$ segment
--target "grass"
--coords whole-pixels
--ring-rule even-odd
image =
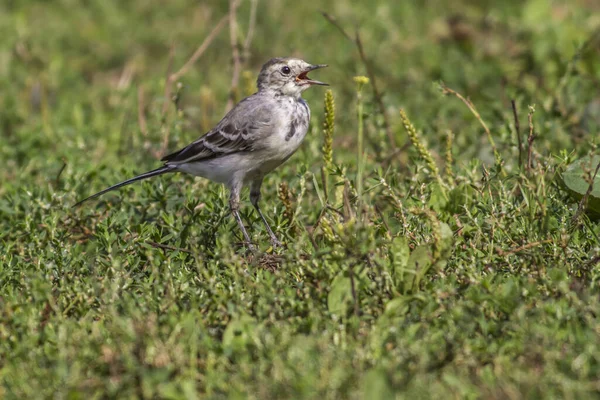
[[[598,6],[590,1],[429,2],[429,7],[386,0],[362,5],[346,0],[322,3],[257,2],[256,27],[237,90],[229,90],[234,67],[227,25],[196,62],[173,86],[172,98],[164,98],[167,73],[179,70],[229,8],[228,2],[134,0],[93,2],[13,0],[0,4],[0,160],[0,398],[441,398],[595,398],[600,390],[600,239],[600,224],[560,186],[560,173],[576,159],[598,152],[600,57]],[[237,98],[252,90],[254,77],[264,60],[279,55],[295,55],[331,66],[317,77],[332,84],[330,95],[316,87],[305,94],[314,114],[310,131],[299,153],[266,179],[262,208],[287,248],[273,251],[258,217],[246,201],[242,215],[261,252],[246,255],[239,247],[240,236],[227,208],[227,192],[218,185],[183,175],[157,178],[110,194],[77,210],[70,207],[76,200],[130,176],[156,167],[162,154],[186,144],[218,122],[230,97]],[[329,12],[350,35],[358,25],[369,69],[352,42],[318,12]],[[242,1],[236,13],[240,37],[248,31],[252,2]],[[371,83],[364,83],[359,95],[353,76],[376,75],[386,117]]]

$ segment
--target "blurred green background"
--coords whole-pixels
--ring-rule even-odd
[[[477,139],[465,132],[468,111],[463,105],[440,97],[433,83],[440,80],[479,104],[484,117],[510,112],[510,98],[526,103],[544,104],[558,98],[570,116],[581,114],[596,97],[598,89],[597,44],[590,47],[576,66],[576,77],[563,89],[559,85],[577,48],[592,35],[600,22],[598,6],[593,0],[568,2],[535,0],[502,2],[468,1],[429,1],[420,3],[379,1],[363,4],[341,1],[292,4],[282,1],[264,1],[258,3],[255,33],[240,88],[251,86],[260,67],[270,57],[292,55],[332,66],[320,74],[331,83],[340,104],[338,120],[346,130],[354,123],[352,76],[366,73],[354,46],[320,15],[320,10],[333,14],[351,35],[359,26],[367,55],[380,82],[391,117],[397,116],[398,107],[405,107],[418,123],[426,121],[434,127],[457,130],[457,144],[467,149]],[[180,68],[228,9],[227,1],[200,2],[188,1],[68,2],[7,1],[2,3],[0,76],[3,89],[1,113],[4,131],[1,155],[15,175],[26,169],[60,168],[60,158],[67,157],[71,166],[92,160],[106,166],[116,160],[112,145],[120,144],[119,156],[131,145],[139,146],[141,140],[137,117],[137,89],[144,88],[151,142],[162,141],[156,110],[161,108],[170,48],[174,46],[173,69]],[[182,100],[187,115],[185,136],[168,148],[180,146],[212,126],[222,117],[232,73],[230,37],[227,26],[182,80],[185,88]],[[573,140],[582,140],[572,125],[569,130],[550,121],[546,135],[552,148],[573,147]],[[251,3],[243,2],[238,13],[241,36],[246,34]],[[39,159],[28,154],[32,144],[46,151]],[[305,96],[313,103],[322,94],[311,90]],[[148,159],[143,152],[133,151],[135,162]]]
[[[3,0],[0,4],[0,360],[0,397],[9,398],[368,398],[419,397],[489,398],[594,397],[600,389],[597,267],[600,229],[592,219],[572,226],[577,206],[559,189],[554,176],[570,160],[597,151],[600,122],[600,2],[592,0],[424,1],[324,1],[242,0],[236,14],[239,47],[243,49],[255,5],[255,31],[243,55],[239,86],[230,91],[233,69],[230,27],[226,24],[194,65],[173,84],[175,100],[164,95],[168,74],[179,70],[230,8],[229,1],[155,0],[51,1]],[[315,87],[304,94],[313,111],[312,126],[301,151],[266,180],[264,208],[289,246],[273,263],[248,259],[233,245],[239,239],[227,211],[227,194],[217,185],[179,175],[133,186],[76,210],[69,209],[78,199],[135,174],[157,167],[160,156],[189,143],[221,120],[230,96],[237,100],[252,92],[260,65],[275,56],[294,56],[330,66],[313,77],[330,83],[336,101],[334,151],[339,187],[356,185],[357,91],[354,75],[375,75],[388,122],[374,95],[372,82],[363,88],[368,209],[369,226],[337,225],[335,214],[328,215],[332,228],[310,236],[323,204],[319,190],[322,156],[323,90]],[[420,221],[416,209],[454,232],[453,253],[415,289],[400,290],[385,271],[404,250],[394,239],[407,237],[410,250],[438,241],[435,229]],[[436,189],[426,164],[410,143],[399,116],[404,109],[440,168],[445,162],[447,131],[454,133],[448,188]],[[528,106],[535,104],[535,171],[526,175],[519,160],[511,100],[516,102],[523,142],[529,133]],[[333,310],[338,301],[346,305],[347,280],[357,264],[375,269],[360,273],[358,312]],[[480,122],[458,98],[442,95],[441,82],[471,100],[490,129],[502,161],[498,163]],[[297,212],[295,224],[285,225],[285,204],[277,192],[279,182],[287,182]],[[327,12],[353,37],[359,31],[370,72],[353,43],[320,13]],[[255,240],[267,242],[254,213],[245,210]],[[436,203],[439,190],[461,199],[458,206]],[[398,195],[406,210],[389,203],[390,192]],[[378,176],[385,176],[391,188],[383,188]]]

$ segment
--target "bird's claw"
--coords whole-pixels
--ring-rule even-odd
[[[271,237],[271,243],[273,248],[280,248],[284,246],[282,242],[281,242],[275,237]]]

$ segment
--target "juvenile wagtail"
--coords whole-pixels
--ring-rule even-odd
[[[250,201],[264,222],[273,246],[281,246],[280,242],[270,227],[259,206],[260,190],[264,176],[286,161],[299,147],[307,132],[310,119],[310,108],[300,94],[313,85],[328,85],[308,77],[309,72],[328,65],[313,65],[297,58],[273,58],[263,65],[257,80],[258,91],[240,102],[211,130],[184,148],[162,158],[163,166],[114,185],[78,202],[75,206],[108,192],[141,180],[167,173],[183,172],[225,184],[230,190],[229,206],[248,246],[253,247],[239,213],[240,193],[245,184],[250,184]]]

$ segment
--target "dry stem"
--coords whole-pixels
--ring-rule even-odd
[[[530,172],[532,168],[532,159],[533,143],[535,138],[535,134],[533,122],[533,114],[536,110],[534,108],[530,106],[530,111],[528,114],[529,129],[529,133],[527,141],[528,145],[527,167],[527,171]]]
[[[495,155],[497,154],[497,149],[490,130],[487,125],[483,120],[473,103],[468,99],[464,97],[459,93],[448,87],[442,83],[441,85],[444,94],[448,95],[449,94],[456,96],[458,98],[465,104],[480,123],[484,129],[488,137],[490,144]]]
[[[230,43],[232,54],[233,70],[229,93],[229,96],[226,107],[226,112],[230,110],[234,103],[239,82],[239,79],[242,65],[240,57],[240,53],[238,41],[237,9],[239,5],[240,0],[230,0],[230,11],[228,15],[229,19],[230,37]]]
[[[514,118],[515,129],[518,142],[519,165],[522,168],[523,161],[522,156],[523,151],[523,147],[520,129],[520,127],[517,110],[515,101],[514,98],[511,102],[512,109]]]
[[[337,28],[342,34],[345,37],[356,45],[362,62],[365,66],[366,71],[372,85],[374,96],[380,112],[383,117],[385,130],[393,152],[397,148],[393,134],[392,132],[388,114],[383,101],[383,97],[378,87],[376,77],[367,58],[361,41],[359,32],[357,31],[354,40],[337,21],[335,17],[325,12],[321,12],[324,18]]]
[[[167,70],[167,78],[165,84],[164,101],[162,112],[163,120],[168,108],[171,98],[171,96],[173,83],[180,79],[183,75],[189,71],[193,65],[203,54],[226,24],[229,18],[229,14],[222,17],[209,34],[184,65],[179,70],[174,73],[171,73],[175,48],[174,43],[171,47],[169,54],[169,58]],[[164,136],[161,148],[156,154],[158,158],[167,149],[170,134],[170,130],[167,126]]]

